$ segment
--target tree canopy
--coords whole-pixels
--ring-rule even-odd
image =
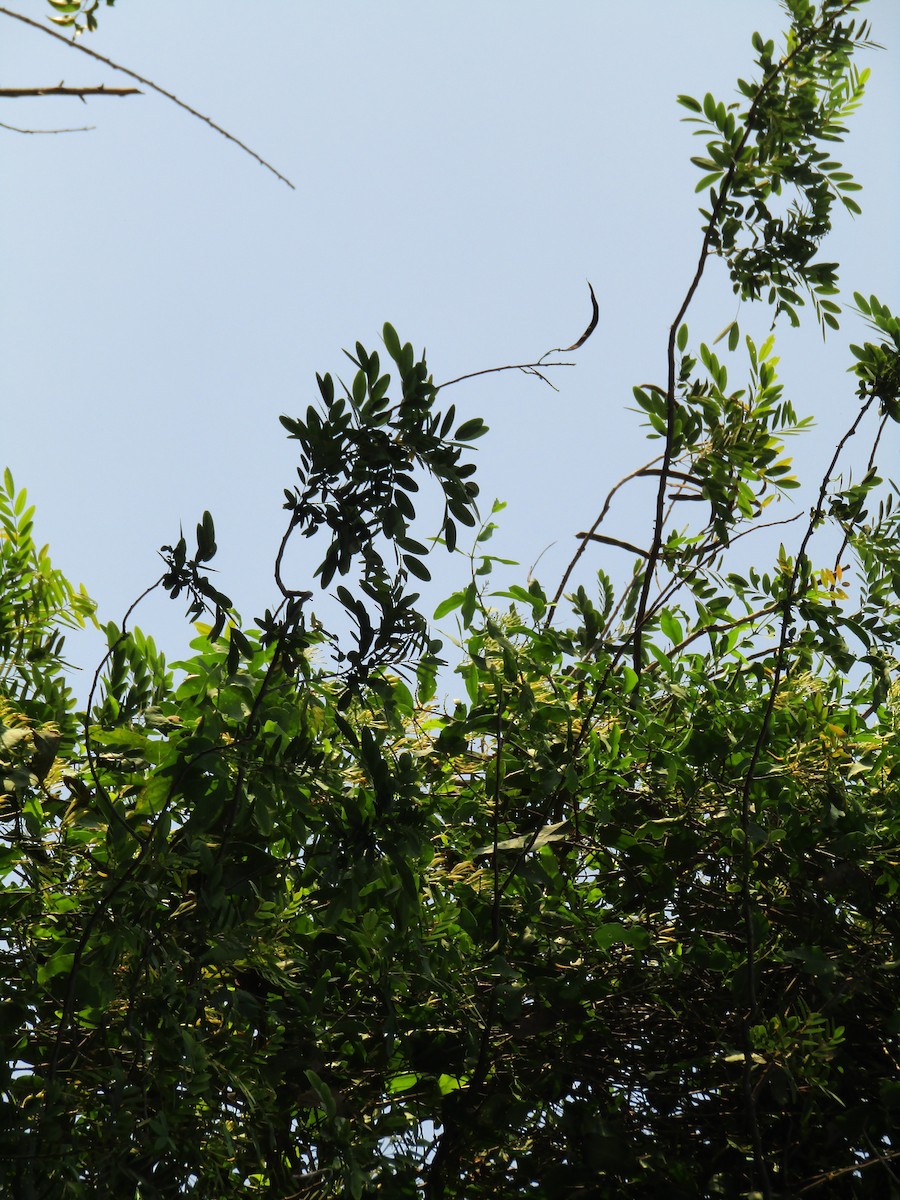
[[[686,319],[710,258],[722,260],[737,297],[795,325],[807,308],[828,337],[839,331],[838,266],[820,255],[837,204],[856,214],[858,186],[833,155],[867,82],[853,55],[871,42],[861,0],[787,0],[784,44],[754,34],[755,73],[733,100],[679,98],[706,147],[697,157],[701,219],[696,268],[665,337],[665,377],[633,388],[653,456],[615,483],[559,583],[493,584],[495,511],[480,513],[471,444],[489,431],[479,418],[462,420],[416,350],[386,323],[377,351],[355,343],[348,382],[324,373],[303,409],[281,421],[298,450],[267,612],[245,624],[209,570],[217,539],[210,514],[164,549],[159,587],[187,604],[198,631],[189,660],[171,665],[131,618],[103,625],[109,646],[81,712],[66,668],[65,631],[99,620],[90,597],[63,578],[35,537],[35,513],[8,470],[0,490],[0,913],[4,970],[0,1175],[12,1197],[425,1197],[900,1196],[898,947],[900,530],[896,489],[877,464],[900,419],[900,321],[880,298],[853,295],[871,338],[849,348],[846,432],[821,471],[808,512],[789,503],[799,484],[784,442],[810,426],[780,385],[774,332],[758,344],[732,320],[717,340],[694,339]],[[623,543],[604,523],[629,487],[652,485],[645,544]],[[429,619],[417,590],[436,554],[461,563],[461,583]],[[290,579],[286,549],[308,538],[319,563],[311,578]],[[748,537],[767,550],[779,525],[769,567],[746,567]],[[314,610],[324,589],[344,615],[329,628]],[[440,699],[448,663],[460,676],[463,699]],[[93,21],[94,5],[55,5],[61,17]],[[603,563],[587,584],[569,585],[591,555]],[[844,466],[849,443],[862,469]]]

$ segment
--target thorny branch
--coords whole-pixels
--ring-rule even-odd
[[[0,98],[17,98],[55,96],[75,96],[83,99],[87,96],[116,96],[139,95],[143,94],[138,88],[111,88],[104,85],[88,87],[67,87],[61,84],[56,86],[44,87],[18,88],[0,88]]]

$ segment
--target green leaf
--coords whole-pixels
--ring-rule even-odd
[[[50,956],[46,962],[39,965],[37,969],[37,981],[39,985],[44,985],[51,979],[62,974],[67,974],[71,971],[75,957],[75,943],[68,939]]]
[[[326,374],[324,377],[316,375],[319,390],[325,403],[330,406],[333,402],[335,393],[334,382],[330,374]]]
[[[365,400],[367,389],[367,380],[365,372],[360,369],[354,377],[352,388],[352,397],[355,407],[360,408]]]
[[[462,605],[466,594],[464,591],[458,591],[447,598],[438,605],[434,612],[434,619],[438,621]]]
[[[388,1080],[387,1087],[388,1094],[396,1095],[409,1090],[417,1086],[420,1081],[420,1076],[413,1072],[409,1072],[397,1075]]]
[[[386,322],[383,327],[383,338],[385,346],[390,356],[395,362],[399,364],[402,355],[401,344],[398,336],[393,326]]]
[[[488,428],[481,418],[474,418],[460,425],[454,434],[454,440],[459,441],[466,441],[473,440],[482,436],[488,432]]]
[[[496,852],[537,852],[545,846],[566,840],[571,837],[568,818],[559,822],[542,827],[538,830],[498,841],[495,847],[493,842],[472,851],[472,858],[478,858],[493,855],[496,847]]]
[[[713,185],[721,178],[724,173],[721,169],[703,176],[694,189],[695,193],[700,193]]]
[[[239,652],[245,657],[251,657],[254,651],[252,645],[246,636],[236,625],[229,626],[229,639],[231,644],[236,645]]]
[[[684,634],[680,623],[672,612],[664,609],[660,614],[660,627],[662,631],[669,640],[676,644],[680,643],[683,640]]]
[[[478,600],[478,595],[476,585],[472,582],[466,587],[461,606],[461,613],[465,627],[469,627],[472,621]]]
[[[442,1074],[438,1076],[438,1087],[442,1096],[448,1095],[454,1091],[458,1090],[463,1086],[463,1082],[460,1077],[455,1075]]]
[[[424,581],[430,581],[431,575],[427,567],[417,558],[412,555],[403,555],[402,560],[411,574]]]
[[[417,685],[418,685],[417,698],[419,705],[426,705],[433,699],[436,693],[437,669],[435,662],[423,658],[416,666]]]
[[[646,648],[664,670],[669,677],[674,677],[675,669],[673,662],[669,657],[661,648],[650,642],[645,642]]]

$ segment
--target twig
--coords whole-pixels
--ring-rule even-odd
[[[517,370],[536,375],[551,387],[556,388],[541,372],[546,368],[562,366],[575,366],[573,362],[545,362],[551,355],[571,353],[581,348],[594,332],[599,319],[599,308],[593,286],[588,282],[592,306],[592,314],[586,329],[572,345],[565,348],[554,348],[547,351],[535,362],[520,364],[511,364],[479,370],[462,375],[437,386],[439,390],[465,380],[489,374],[513,370]]]
[[[649,556],[647,551],[633,544],[613,537],[602,535],[592,532],[579,532],[575,536],[581,539],[599,542],[621,548],[634,553],[646,559]]]
[[[555,362],[545,363],[542,358],[535,362],[520,364],[512,364],[496,367],[487,368],[467,373],[436,386],[438,390],[469,379],[493,373],[516,370],[537,375],[552,387],[555,386],[542,376],[539,372],[547,368],[564,366],[569,367],[576,365],[572,362]],[[554,353],[554,350],[547,353]]]
[[[685,472],[682,472],[671,468],[666,474],[667,479],[675,479],[698,487],[702,487],[702,482],[697,477]],[[649,467],[641,470],[642,476],[663,476],[662,469]]]
[[[290,538],[299,523],[296,512],[292,515],[279,546],[274,565],[274,578],[279,589],[285,599],[298,599],[305,601],[312,598],[314,593],[309,590],[288,589],[282,580],[281,569],[282,562]]]
[[[47,134],[59,134],[91,131],[95,130],[95,126],[52,129],[27,129],[0,122],[0,128],[19,133],[28,135]]]
[[[83,99],[87,96],[116,96],[139,95],[143,94],[138,88],[109,88],[104,85],[88,87],[68,87],[61,85],[47,87],[17,88],[0,88],[0,98],[40,97],[53,95],[60,96],[76,96]]]
[[[812,1181],[800,1188],[797,1194],[802,1195],[809,1193],[829,1183],[842,1176],[855,1173],[872,1166],[880,1164],[885,1167],[888,1160],[900,1157],[900,1150],[883,1153],[878,1153],[873,1157],[862,1160],[857,1160],[844,1167],[815,1177]]]
[[[6,15],[58,40],[65,45],[85,54],[126,75],[168,99],[191,115],[207,124],[215,131],[236,145],[293,190],[295,186],[291,181],[247,145],[218,125],[212,119],[196,110],[173,94],[150,80],[77,42],[72,41],[53,30],[47,28],[35,20],[4,6],[0,6],[0,14]]]
[[[889,420],[889,415],[885,412],[879,425],[872,447],[867,465],[867,472],[872,471],[875,465],[877,450],[884,430]],[[837,574],[841,559],[849,542],[849,535],[845,532],[841,544],[835,556],[834,564],[834,573]]]
[[[723,633],[752,623],[763,617],[777,612],[780,606],[780,602],[774,602],[759,609],[752,611],[732,620],[704,626],[697,629],[670,649],[669,656],[673,658],[701,637],[717,633]],[[653,670],[659,663],[653,663],[648,666],[648,670]]]
[[[615,484],[606,497],[600,513],[588,533],[583,535],[581,543],[565,570],[552,601],[548,608],[545,620],[545,627],[549,627],[569,579],[575,567],[591,539],[590,535],[594,534],[608,513],[613,498],[618,490],[633,479],[650,472],[656,462],[660,461],[658,457],[622,478],[619,482]]]

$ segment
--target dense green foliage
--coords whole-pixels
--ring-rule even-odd
[[[649,478],[658,490],[632,573],[548,594],[537,580],[492,591],[491,520],[479,517],[467,447],[486,427],[458,419],[411,348],[384,326],[385,363],[357,343],[349,387],[323,376],[315,404],[282,422],[301,452],[274,571],[273,608],[246,628],[205,571],[216,550],[212,519],[203,515],[192,555],[184,538],[166,549],[162,585],[201,618],[193,657],[170,670],[149,637],[115,625],[85,713],[75,714],[63,657],[62,630],[95,619],[91,601],[61,578],[32,539],[33,514],[7,471],[0,497],[0,728],[4,1067],[0,1159],[4,1193],[17,1197],[504,1197],[896,1196],[900,1115],[900,729],[895,649],[900,631],[900,526],[894,486],[880,479],[874,453],[900,418],[900,322],[878,298],[855,297],[873,339],[854,347],[847,430],[808,510],[784,522],[785,539],[768,571],[732,566],[737,540],[775,524],[771,502],[798,485],[782,442],[806,426],[779,385],[774,347],[726,329],[727,359],[692,339],[684,320],[709,256],[723,257],[737,293],[795,321],[808,298],[825,331],[838,328],[837,266],[817,258],[836,201],[857,212],[851,178],[831,156],[865,84],[851,53],[869,37],[855,2],[786,0],[791,23],[784,51],[755,36],[758,77],[733,105],[681,97],[705,137],[703,233],[697,271],[667,336],[667,379],[634,389],[660,454],[611,489]],[[431,554],[452,552],[469,530],[468,577],[435,615],[456,637],[464,699],[447,708],[437,700],[442,646],[414,591]],[[286,583],[285,552],[293,537],[322,543],[316,579]],[[438,537],[416,537],[419,488],[436,490],[443,512]],[[858,483],[840,474],[839,457],[851,434],[873,447]],[[313,614],[313,587],[333,588],[344,630],[327,630]],[[600,532],[610,499],[571,564],[617,539]]]

